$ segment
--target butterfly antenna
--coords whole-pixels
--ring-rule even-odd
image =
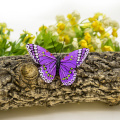
[[[62,45],[62,47],[60,52],[60,56],[61,56],[61,52],[62,52],[65,40],[65,38]]]
[[[54,44],[53,39],[51,37],[52,41],[56,54],[57,56],[57,54]]]

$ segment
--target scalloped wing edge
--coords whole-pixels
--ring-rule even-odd
[[[77,67],[79,67],[83,62],[86,58],[89,52],[89,49],[87,48],[83,48],[83,49],[78,49],[78,53],[77,62]],[[82,54],[82,50],[84,49],[86,49],[85,50],[84,54]],[[83,58],[82,59],[82,57],[83,57]],[[80,62],[80,60],[81,60],[81,61]]]

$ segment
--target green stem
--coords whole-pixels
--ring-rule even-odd
[[[112,28],[110,27],[106,32],[110,31]]]
[[[85,21],[89,19],[87,18],[83,20],[79,23],[81,24]]]

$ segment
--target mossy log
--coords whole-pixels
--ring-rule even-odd
[[[120,53],[114,52],[106,52],[100,53],[93,52],[89,53],[86,59],[83,63],[77,70],[77,77],[74,83],[70,86],[64,86],[61,82],[59,76],[56,76],[52,83],[49,84],[44,82],[40,77],[38,70],[39,65],[36,64],[29,55],[19,56],[0,57],[0,110],[4,110],[26,106],[30,107],[31,106],[53,106],[57,104],[74,103],[86,102],[101,101],[106,103],[110,105],[118,105],[120,102]],[[62,54],[63,57],[67,54]]]

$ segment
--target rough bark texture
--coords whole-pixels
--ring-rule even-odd
[[[112,52],[97,53],[93,52],[95,53],[89,53],[88,56],[81,66],[77,69],[77,77],[74,83],[70,86],[63,86],[58,75],[57,75],[51,84],[46,83],[40,78],[37,67],[40,67],[36,64],[35,64],[29,55],[22,56],[0,57],[0,110],[4,110],[26,106],[31,106],[35,105],[44,106],[53,106],[57,104],[66,103],[73,103],[86,102],[101,101],[109,104],[110,105],[116,105],[120,103],[120,53]],[[65,53],[61,55],[65,56]]]

